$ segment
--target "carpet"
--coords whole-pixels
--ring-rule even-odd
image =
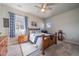
[[[79,45],[73,44],[68,42],[64,42],[58,41],[58,44],[57,45],[53,45],[45,50],[45,55],[43,56],[79,56]],[[40,54],[41,50],[40,52],[39,50],[29,55],[30,56],[41,56],[41,52]],[[37,55],[37,53],[38,53],[38,54]]]
[[[27,56],[33,52],[39,49],[37,48],[39,47],[37,47],[33,44],[29,42],[25,42],[27,43],[17,44],[9,45],[8,47],[8,51],[7,56]]]
[[[22,56],[21,49],[20,50],[20,45],[18,44],[14,45],[9,45],[8,47],[8,51],[7,56]]]
[[[32,53],[37,50],[38,50],[38,47],[37,47],[33,44],[29,42],[25,43],[20,44],[20,45],[22,52],[23,56],[26,56]]]

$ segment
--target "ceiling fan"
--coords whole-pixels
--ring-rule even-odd
[[[54,3],[44,3],[40,4],[40,5],[41,6],[37,5],[35,7],[40,9],[42,13],[43,11],[43,13],[46,12],[47,10],[51,10],[53,9],[49,6],[54,5]]]

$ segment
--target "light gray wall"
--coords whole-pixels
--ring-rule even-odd
[[[24,16],[28,16],[28,27],[33,27],[31,25],[31,21],[35,21],[37,23],[37,27],[43,29],[44,25],[43,27],[44,24],[42,19],[33,15],[29,14],[25,12],[20,11],[12,8],[4,5],[2,4],[0,4],[0,32],[2,32],[2,35],[8,35],[9,33],[9,28],[4,28],[3,25],[3,18],[9,18],[9,16],[8,12],[12,12],[18,15]]]
[[[50,18],[51,19],[46,19],[45,22],[47,23],[51,23],[51,27],[49,28],[46,27],[46,28],[48,31],[54,33],[52,32],[56,32],[61,29],[62,30],[66,33],[66,39],[69,41],[75,42],[79,44],[79,8],[71,10],[67,12],[65,12],[63,13]]]
[[[5,34],[5,36],[7,32],[8,34],[8,28],[4,28],[3,25],[3,19],[4,17],[8,18],[8,16],[6,12],[4,11],[8,10],[3,8],[5,7],[2,7],[1,3],[0,5],[0,32],[3,34],[1,35]]]

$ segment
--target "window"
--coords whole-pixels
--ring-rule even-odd
[[[18,35],[25,34],[25,30],[26,32],[25,27],[25,20],[23,16],[16,15],[15,22],[15,31],[16,35]]]
[[[46,26],[47,28],[51,28],[51,23],[47,23]]]

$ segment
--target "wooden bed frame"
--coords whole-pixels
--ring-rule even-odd
[[[43,35],[42,36],[42,46],[41,51],[42,49],[42,54],[45,55],[45,49],[46,49],[52,45],[55,44],[57,44],[57,34],[55,32],[55,34],[47,36]],[[29,31],[35,30],[36,31],[41,29],[38,28],[29,28]]]
[[[45,55],[45,49],[49,48],[51,45],[56,44],[57,44],[57,38],[56,34],[52,35],[46,36],[43,35],[42,39],[43,37],[42,46],[42,54]]]

